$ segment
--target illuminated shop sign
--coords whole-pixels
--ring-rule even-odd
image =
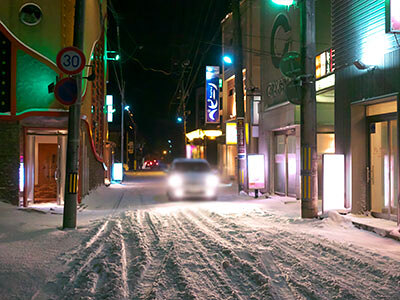
[[[400,0],[386,0],[386,31],[389,32],[400,32]]]
[[[236,122],[229,122],[227,123],[226,124],[226,132],[225,130],[226,136],[226,144],[231,145],[236,145],[237,143],[237,127]],[[247,145],[249,142],[249,124],[247,123],[245,123],[245,127],[246,143]]]
[[[333,87],[335,84],[335,74],[330,74],[330,75],[320,79],[316,81],[316,90],[318,93],[318,91]]]
[[[264,155],[258,154],[249,154],[247,158],[248,158],[248,177],[249,189],[261,189],[265,188],[265,164]]]
[[[237,134],[236,123],[226,123],[226,144],[234,145],[237,144]]]
[[[320,54],[316,56],[316,78],[319,78],[329,74],[333,72],[334,70],[334,66],[333,61],[334,53],[332,49],[328,49],[330,50],[325,51]]]
[[[123,179],[123,168],[122,163],[114,163],[113,166],[112,173],[112,177],[114,181],[122,181]]]
[[[219,66],[207,66],[206,69],[206,123],[220,123],[219,108]]]
[[[344,188],[345,180],[344,176],[345,172],[344,167],[345,167],[344,156],[343,154],[323,154],[323,196],[322,207],[324,212],[331,210],[344,209],[344,195],[345,193]]]
[[[107,95],[106,98],[106,104],[107,120],[108,122],[112,122],[113,120],[113,114],[115,111],[115,109],[113,107],[113,96],[111,95]]]

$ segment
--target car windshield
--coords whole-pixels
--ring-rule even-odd
[[[203,162],[177,162],[176,164],[175,162],[173,169],[174,171],[185,172],[205,172],[210,171],[210,168],[208,164]]]

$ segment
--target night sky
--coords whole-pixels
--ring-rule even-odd
[[[168,138],[174,142],[174,156],[183,155],[183,125],[176,122],[177,111],[179,100],[176,96],[180,93],[175,94],[180,78],[183,77],[185,85],[193,80],[192,91],[187,103],[190,110],[194,111],[194,90],[205,85],[205,65],[221,65],[220,59],[221,53],[221,37],[220,22],[231,10],[229,0],[161,0],[145,1],[109,0],[108,21],[108,50],[118,50],[117,27],[118,22],[120,29],[121,57],[120,63],[109,61],[109,73],[108,94],[113,94],[115,103],[120,103],[120,98],[115,71],[119,74],[119,67],[122,67],[123,80],[126,82],[125,99],[130,106],[137,126],[139,140],[143,140],[146,144],[145,149],[147,154],[156,153],[166,148]],[[111,130],[119,130],[120,122],[120,107],[118,104],[114,123],[110,126]],[[190,62],[182,77],[183,62]],[[193,124],[194,114],[189,115],[189,122]]]

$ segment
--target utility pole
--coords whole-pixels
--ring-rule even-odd
[[[123,79],[123,76],[122,67],[120,64],[120,72],[121,84],[119,88],[120,88],[121,102],[121,149],[121,154],[122,174],[122,181],[124,177],[124,120],[125,100],[125,83]],[[117,32],[118,50],[121,54],[120,35],[120,30],[119,23],[117,23]]]
[[[67,159],[66,160],[66,187],[73,187],[72,189],[68,188],[65,188],[63,221],[63,228],[76,228],[77,210],[77,191],[79,168],[80,136],[81,106],[82,74],[80,73],[75,76],[77,87],[77,101],[69,107],[68,126]],[[85,0],[76,0],[75,6],[74,29],[73,45],[83,51],[84,41],[84,31],[85,9]]]
[[[240,5],[240,0],[232,0],[233,23],[234,31],[234,62],[235,74],[236,110],[237,132],[237,145],[238,169],[237,173],[238,177],[238,192],[245,190],[247,178],[246,139],[245,137],[244,110],[244,98],[242,66],[243,64],[242,37],[241,28]]]
[[[300,4],[300,10],[301,18],[300,22],[301,32],[301,60],[302,68],[304,72],[302,78],[301,109],[301,173],[302,191],[301,212],[302,218],[316,218],[318,215],[318,193],[317,154],[317,144],[316,135],[317,131],[316,114],[315,68],[315,56],[316,52],[315,37],[315,0],[302,0]]]
[[[123,97],[123,93],[121,93],[121,149],[120,147],[121,152],[121,156],[122,170],[124,170],[124,134],[124,107],[125,105]]]
[[[186,157],[186,149],[187,139],[186,135],[187,127],[187,115],[186,108],[185,99],[183,99],[183,126],[184,142],[184,152]]]

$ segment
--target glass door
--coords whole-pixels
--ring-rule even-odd
[[[376,213],[388,218],[397,213],[398,177],[398,162],[397,139],[397,120],[389,120],[370,123],[370,172],[370,200],[371,212]]]
[[[63,135],[58,135],[57,138],[58,149],[57,158],[58,161],[56,175],[55,177],[57,182],[57,204],[59,205],[63,205],[64,201],[65,184],[65,180],[66,158],[67,136]]]
[[[296,137],[292,131],[289,131],[284,133],[280,133],[275,136],[275,144],[274,179],[274,190],[276,194],[296,197]]]
[[[275,193],[282,195],[286,195],[286,185],[287,181],[286,176],[286,135],[281,134],[275,136],[275,148],[274,171],[274,189]]]
[[[287,136],[287,167],[288,177],[287,175],[288,182],[287,184],[288,188],[287,193],[289,196],[296,197],[296,180],[297,176],[296,175],[297,171],[296,164],[296,136],[294,135],[291,135]]]
[[[389,213],[396,216],[398,207],[398,178],[399,174],[398,151],[397,120],[392,120],[389,122],[390,128],[390,190]]]

